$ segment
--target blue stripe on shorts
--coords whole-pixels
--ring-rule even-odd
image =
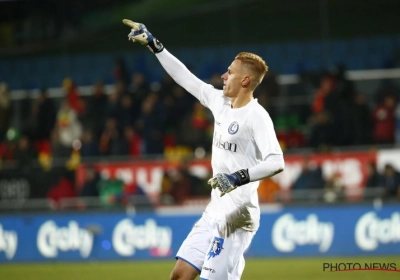
[[[176,256],[176,259],[180,259],[184,261],[194,267],[199,273],[200,275],[201,270],[193,264],[185,259],[178,256]],[[206,280],[208,279],[203,279]]]

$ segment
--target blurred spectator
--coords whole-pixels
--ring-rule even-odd
[[[3,146],[2,150],[1,159],[7,162],[11,162],[15,159],[15,155],[17,148],[17,143],[20,136],[20,131],[14,128],[11,128],[7,131],[5,141],[3,142]]]
[[[400,173],[396,170],[392,164],[387,164],[384,166],[384,170],[381,179],[381,184],[385,189],[386,196],[391,197],[400,197]]]
[[[302,169],[300,174],[298,178],[293,182],[292,190],[297,190],[318,189],[323,189],[326,183],[324,179],[323,180],[322,169],[316,163],[312,162],[308,156],[304,156],[302,163]]]
[[[119,123],[122,128],[129,126],[131,126],[134,124],[138,114],[138,111],[134,109],[134,108],[131,95],[127,94],[123,94],[121,98],[120,106],[118,112],[118,119]]]
[[[373,162],[368,162],[366,168],[367,172],[366,177],[367,175],[367,180],[365,184],[365,187],[369,188],[373,188],[380,187],[382,182],[382,177],[379,173],[376,164]]]
[[[194,103],[192,115],[191,118],[191,122],[194,128],[205,131],[209,125],[211,120],[211,117],[208,112],[206,108],[198,101]]]
[[[131,212],[133,208],[135,210],[146,211],[153,211],[154,207],[152,202],[141,186],[133,182],[129,184],[125,184],[124,187],[123,192],[120,198],[122,204],[128,207]]]
[[[263,203],[275,202],[276,200],[276,195],[279,193],[280,189],[279,184],[270,178],[268,178],[261,181],[260,182],[259,186],[257,192],[258,190],[259,201]]]
[[[163,121],[164,133],[164,141],[166,147],[170,147],[175,146],[177,142],[177,138],[179,138],[179,129],[178,125],[180,117],[174,109],[175,101],[171,94],[169,94],[164,96],[159,94],[160,99],[158,99],[154,105],[154,110],[158,112],[159,116]]]
[[[122,140],[121,146],[122,146],[123,155],[138,156],[142,154],[142,141],[141,137],[137,134],[133,127],[129,126],[128,126],[124,128],[124,137]]]
[[[159,199],[161,204],[171,204],[180,205],[184,203],[187,198],[197,196],[204,196],[209,195],[211,190],[208,185],[206,181],[194,175],[190,171],[190,166],[188,160],[183,160],[179,166],[172,168],[165,171],[162,179],[161,186],[160,198]]]
[[[123,193],[124,187],[124,182],[121,180],[114,177],[110,177],[112,178],[101,178],[98,184],[99,191],[99,195],[103,206],[109,207],[116,206],[120,206],[121,204],[121,198]]]
[[[139,105],[137,106],[135,105],[137,110],[138,108],[139,110],[141,104],[144,100],[150,91],[150,87],[143,73],[137,72],[135,72],[132,76],[131,81],[128,88],[128,92],[133,96],[133,103]]]
[[[299,74],[299,82],[295,84],[288,85],[287,96],[292,100],[303,100],[294,104],[290,105],[290,114],[295,115],[298,120],[298,127],[291,127],[297,131],[301,126],[304,126],[310,117],[312,113],[314,108],[310,105],[308,101],[310,93],[313,93],[314,89],[311,85],[310,79],[305,71]],[[323,107],[324,100],[322,98],[320,106]],[[314,99],[318,97],[315,96]],[[303,101],[308,100],[305,102]]]
[[[34,111],[36,118],[36,136],[35,134],[37,140],[41,140],[50,139],[51,133],[55,126],[57,112],[56,107],[53,100],[48,98],[46,89],[42,89],[37,100],[36,108]]]
[[[85,175],[85,181],[79,192],[79,196],[84,197],[95,197],[99,196],[99,188],[98,184],[100,180],[100,176],[99,174],[93,166],[88,165],[86,166]]]
[[[61,142],[60,137],[59,129],[57,128],[52,131],[51,136],[51,145],[50,143],[51,149],[51,154],[53,158],[66,158],[71,156],[72,150],[72,145],[70,146],[66,146]]]
[[[265,74],[264,78],[259,86],[259,91],[264,91],[266,94],[268,98],[275,98],[280,96],[280,87],[277,80],[277,74],[270,70]]]
[[[0,142],[4,141],[7,132],[10,127],[12,119],[13,113],[13,107],[10,96],[9,97],[8,87],[6,83],[0,83]]]
[[[174,172],[174,170],[172,169],[168,169],[170,170],[165,171],[162,178],[161,183],[161,188],[159,198],[159,203],[162,205],[172,205],[176,202],[173,196],[173,190],[174,184],[173,186],[172,172]]]
[[[190,94],[185,91],[185,89],[178,85],[174,87],[172,92],[174,100],[175,100],[174,105],[174,110],[176,114],[180,116],[180,120],[183,117],[185,117],[192,111],[194,103],[198,101]]]
[[[83,103],[79,95],[77,86],[75,85],[74,81],[70,78],[65,78],[62,83],[62,87],[64,91],[65,95],[65,99],[67,102],[70,108],[74,110],[78,116],[82,115],[84,110]]]
[[[80,155],[83,157],[94,157],[99,155],[99,145],[97,139],[91,130],[88,129],[83,132],[82,139],[81,138],[82,145],[80,151]]]
[[[64,101],[61,106],[57,114],[57,130],[59,134],[59,139],[62,144],[66,147],[71,147],[74,140],[79,139],[82,135],[82,127],[77,115],[76,111],[72,109],[67,101]]]
[[[99,148],[101,155],[122,155],[123,153],[122,141],[118,124],[117,120],[114,118],[108,118],[106,121],[105,127],[100,137],[99,146]]]
[[[333,91],[335,85],[335,81],[333,77],[329,75],[325,75],[327,76],[322,77],[319,88],[316,91],[314,99],[312,106],[313,112],[316,113],[322,112],[325,108],[326,110],[325,104],[325,100],[328,95]]]
[[[380,82],[379,88],[377,90],[374,96],[374,100],[373,100],[375,104],[379,104],[383,103],[385,98],[389,96],[393,97],[396,101],[399,101],[400,95],[400,89],[393,80],[389,79],[382,79]]]
[[[201,182],[198,178],[192,175],[189,170],[189,166],[187,162],[183,161],[181,165],[172,174],[172,181],[173,183],[172,194],[175,204],[179,205],[184,203],[184,202],[189,196],[193,192],[198,189]]]
[[[104,125],[106,119],[108,102],[108,98],[105,93],[103,83],[99,81],[94,86],[93,93],[84,100],[86,108],[84,124],[85,128],[87,128],[93,131],[95,137],[99,137],[99,136]]]
[[[14,158],[16,162],[18,168],[22,171],[28,171],[33,167],[33,163],[37,160],[37,153],[30,140],[26,135],[23,135],[19,138],[17,147],[15,151]]]
[[[311,120],[311,132],[309,138],[309,146],[310,146],[320,151],[330,150],[334,143],[334,136],[335,132],[333,128],[332,120],[330,115],[325,110],[314,115]]]
[[[396,105],[394,96],[389,95],[383,98],[383,102],[376,106],[373,112],[373,121],[374,129],[373,134],[375,144],[390,144],[394,143],[395,119],[395,107]]]
[[[153,96],[149,96],[143,101],[141,113],[138,120],[138,128],[142,137],[144,146],[144,153],[149,154],[162,154],[164,149],[163,136],[164,127],[163,126],[163,121],[154,109],[156,102]]]
[[[288,96],[300,96],[304,97],[308,95],[312,88],[312,87],[308,73],[303,70],[299,72],[299,80],[297,83],[289,84],[288,87],[287,92]]]
[[[395,142],[398,147],[400,147],[400,102],[399,102],[396,108],[395,113]]]
[[[158,91],[161,98],[172,96],[173,88],[177,85],[175,81],[166,73],[165,74],[161,83],[159,91]]]
[[[321,100],[316,99],[313,105],[314,112],[323,110],[329,113],[332,127],[330,128],[334,131],[340,131],[340,133],[336,133],[332,135],[331,142],[332,144],[341,146],[346,145],[350,145],[352,141],[352,128],[350,120],[351,118],[351,106],[353,102],[354,92],[354,88],[351,82],[346,79],[345,74],[345,70],[343,66],[339,65],[334,74],[325,74],[323,77],[320,89],[323,91],[318,93]]]
[[[354,85],[353,82],[346,78],[346,69],[347,71],[345,64],[338,64],[334,72],[335,82],[335,90],[341,103],[347,104],[351,104],[354,99],[355,91]]]
[[[60,201],[65,198],[72,198],[76,197],[76,192],[74,186],[72,182],[71,176],[68,172],[68,174],[64,174],[55,185],[51,186],[51,187],[47,194],[47,198],[51,199],[52,200],[56,203],[57,207],[60,207]]]
[[[126,86],[129,84],[129,77],[128,70],[126,66],[126,64],[123,58],[116,58],[114,61],[114,67],[112,73],[114,80],[115,83],[121,82],[122,83]]]
[[[105,114],[106,118],[118,118],[119,112],[119,106],[120,94],[116,85],[108,97],[108,102],[107,102]],[[103,128],[105,122],[101,124]],[[97,114],[99,113],[97,112],[96,112]]]
[[[175,200],[184,202],[183,201],[190,196],[208,196],[211,190],[209,185],[207,184],[208,176],[205,178],[201,178],[192,173],[189,159],[182,159],[180,165],[177,170],[177,175],[175,183],[174,192]]]
[[[351,122],[351,135],[352,139],[351,144],[354,145],[364,145],[371,144],[372,138],[372,124],[371,111],[368,105],[366,97],[361,93],[357,93],[354,98],[354,103],[353,103],[350,111],[351,113],[351,118],[347,121]]]
[[[206,108],[198,101],[194,105],[192,115],[180,121],[179,132],[178,136],[179,140],[179,144],[187,146],[193,149],[201,147],[208,150],[211,145],[212,137],[209,137],[209,131],[211,126],[213,122],[211,116],[209,115],[210,111]]]
[[[332,203],[341,199],[344,197],[344,187],[341,182],[341,176],[339,172],[334,172],[326,181],[324,188],[324,200],[327,202]]]

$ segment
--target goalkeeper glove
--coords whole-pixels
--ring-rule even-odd
[[[161,52],[164,48],[162,44],[148,31],[145,25],[141,23],[137,23],[127,19],[124,19],[123,22],[126,25],[131,27],[131,31],[128,35],[129,40],[131,40],[134,42],[138,42],[143,45],[148,47],[153,53],[157,53]]]
[[[231,174],[227,174],[219,173],[212,178],[208,181],[208,185],[209,183],[213,189],[218,188],[221,192],[221,197],[227,193],[228,193],[240,186],[244,184],[250,183],[250,179],[249,174],[247,169],[243,169]]]

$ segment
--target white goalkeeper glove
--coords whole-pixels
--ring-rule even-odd
[[[209,178],[208,185],[209,183],[213,189],[218,188],[221,192],[221,197],[242,185],[250,182],[250,178],[247,169],[243,169],[231,174],[229,174],[219,173],[210,179]]]
[[[138,42],[143,45],[148,47],[153,53],[157,53],[161,52],[164,48],[160,41],[154,37],[147,29],[145,25],[141,23],[137,23],[127,19],[123,19],[123,23],[126,25],[131,27],[131,31],[128,35],[129,40],[131,40],[134,42]]]

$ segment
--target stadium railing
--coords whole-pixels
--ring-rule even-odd
[[[344,190],[334,191],[336,190],[318,189],[293,190],[285,191],[281,191],[277,192],[274,199],[278,202],[287,204],[292,203],[304,203],[308,204],[319,203],[338,203],[347,202],[351,203],[360,202],[368,202],[373,201],[376,199],[388,200],[387,199],[385,188],[381,187],[376,187],[372,188],[363,188],[360,193],[354,194],[350,194]]]
[[[126,197],[123,203],[110,203],[99,197],[87,197],[61,198],[60,200],[56,201],[47,198],[18,200],[19,199],[0,201],[0,214],[8,213],[31,212],[47,212],[51,211],[55,212],[72,211],[87,211],[94,210],[99,211],[103,210],[106,211],[119,210],[142,211],[152,211],[155,207],[146,196],[138,195],[133,195]]]
[[[168,209],[172,207],[183,207],[194,208],[203,207],[208,203],[209,199],[205,198],[188,198],[186,202],[182,205],[159,205],[150,201],[146,196],[140,195],[132,195],[126,197],[123,203],[109,203],[100,197],[86,197],[64,198],[57,201],[49,199],[44,199],[8,200],[0,201],[0,214],[11,213],[60,212],[68,212],[75,211],[79,212],[90,211],[117,211],[140,212],[151,212],[159,210]],[[351,203],[355,204],[360,203],[364,204],[389,202],[396,200],[385,196],[385,188],[375,187],[377,188],[364,188],[362,193],[358,196],[348,196],[343,192],[334,192],[321,189],[295,190],[278,192],[275,196],[275,201],[268,203],[260,203],[264,205],[272,204],[277,205],[308,205],[312,204],[317,206],[332,204]]]

